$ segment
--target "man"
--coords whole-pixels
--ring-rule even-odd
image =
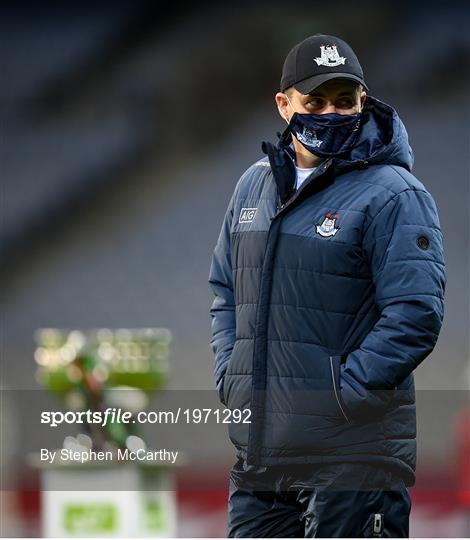
[[[211,309],[216,382],[221,400],[229,409],[251,410],[250,423],[230,423],[229,434],[239,458],[230,475],[229,537],[406,537],[411,503],[406,488],[414,483],[416,439],[413,371],[434,348],[442,323],[445,280],[442,239],[435,203],[423,184],[410,173],[413,158],[404,126],[392,108],[369,95],[357,57],[347,43],[337,37],[315,34],[294,47],[285,59],[279,93],[275,97],[279,113],[288,124],[277,145],[262,143],[267,157],[255,163],[241,176],[230,202],[214,253],[209,280],[216,297]]]

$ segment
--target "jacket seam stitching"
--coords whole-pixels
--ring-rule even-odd
[[[445,266],[445,262],[444,264],[441,260],[429,258],[408,258],[406,257],[402,259],[391,259],[387,261],[387,264],[407,261],[413,261],[411,262],[420,261],[424,261],[433,262],[440,265]],[[381,269],[383,270],[378,271],[376,275],[386,270],[386,268]]]
[[[270,306],[280,306],[297,308],[304,309],[308,309],[330,313],[334,313],[334,314],[354,316],[361,315],[369,312],[369,309],[350,313],[337,311],[327,310],[323,308],[319,308],[304,306],[294,305],[296,304],[278,303],[270,302]],[[236,304],[236,308],[240,307],[244,305],[257,305],[259,302],[242,302],[244,303]]]
[[[407,224],[400,224],[396,227],[418,227],[436,230],[437,231],[443,236],[443,234],[441,228],[437,226],[434,226],[420,223],[416,224],[411,224],[405,223]],[[393,230],[382,235],[376,236],[375,239],[376,240],[380,239],[384,237],[393,235]]]
[[[320,380],[327,381],[331,380],[329,376],[325,378],[320,379],[316,376],[309,377],[305,377],[290,375],[281,375],[270,373],[267,374],[268,377],[285,378],[290,378],[304,380],[315,380],[319,381]],[[230,372],[226,374],[229,375],[233,375],[250,376],[253,374],[252,373]],[[329,389],[316,389],[311,391],[319,390],[317,391],[329,391]]]
[[[377,297],[376,299],[377,303],[379,301],[397,298],[409,297],[422,296],[430,296],[438,298],[443,300],[444,298],[445,297],[432,293],[407,293],[409,294],[396,295],[385,297]]]
[[[392,169],[395,173],[397,175],[403,180],[408,187],[410,189],[414,191],[425,191],[421,189],[415,189],[411,183],[403,176],[404,175],[395,168],[397,167],[391,164],[387,164],[388,167]]]
[[[387,191],[396,195],[398,193],[391,188],[384,185],[377,184],[376,182],[370,182],[357,178],[347,179],[348,184],[351,183],[370,185],[376,187],[380,187],[383,191]],[[376,166],[380,167],[381,166],[385,168],[387,167],[392,168],[392,166],[388,164],[371,164],[370,167]],[[407,186],[411,185],[406,181],[404,177],[400,175],[396,170],[395,173],[399,175],[405,182]],[[357,172],[357,169],[355,169],[342,174],[345,175],[351,173]]]
[[[371,277],[351,276],[329,272],[323,272],[316,270],[310,269],[298,268],[283,266],[274,266],[272,270],[280,269],[307,272],[324,275],[328,275],[347,278],[351,279],[364,280],[371,280]],[[232,268],[232,271],[236,271],[246,269],[261,269],[261,266],[241,266]]]
[[[311,413],[303,413],[291,411],[281,411],[275,410],[265,409],[265,412],[270,413],[274,413],[290,415],[305,416],[311,416],[325,418],[343,418],[344,420],[344,416],[319,414]],[[324,429],[328,429],[327,427]],[[272,447],[267,447],[270,448]]]
[[[302,340],[283,339],[269,338],[268,336],[267,341],[277,342],[298,343],[310,345],[315,345],[319,347],[324,347],[324,345],[320,343]],[[254,340],[254,337],[236,337],[237,340]],[[338,349],[338,354],[340,354],[339,350]]]
[[[299,234],[285,232],[281,232],[280,235],[283,236],[297,237],[306,240],[320,241],[316,232],[315,232],[313,236],[310,236]],[[361,247],[360,243],[354,244],[352,242],[333,240],[328,243],[332,244],[353,247],[360,249]],[[323,238],[322,243],[326,243]]]

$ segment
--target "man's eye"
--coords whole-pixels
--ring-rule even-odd
[[[349,98],[346,98],[342,99],[337,102],[336,107],[344,109],[348,109],[353,108],[355,104],[353,100]]]
[[[309,100],[308,105],[309,106],[313,108],[319,108],[323,107],[324,104],[323,100],[314,98],[314,99]]]

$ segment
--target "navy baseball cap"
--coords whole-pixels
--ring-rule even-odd
[[[292,48],[285,60],[283,67],[280,88],[283,93],[287,88],[293,87],[303,94],[308,94],[326,81],[336,78],[349,79],[358,82],[368,91],[368,88],[364,80],[362,68],[352,48],[343,40],[335,36],[316,34],[307,38]]]

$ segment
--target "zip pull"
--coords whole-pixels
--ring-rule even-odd
[[[375,515],[374,513],[373,529],[373,533],[375,538],[381,538],[382,536],[384,525],[383,514],[377,513]]]
[[[357,163],[359,169],[367,169],[369,165],[369,162],[366,160],[359,160],[355,163]]]

